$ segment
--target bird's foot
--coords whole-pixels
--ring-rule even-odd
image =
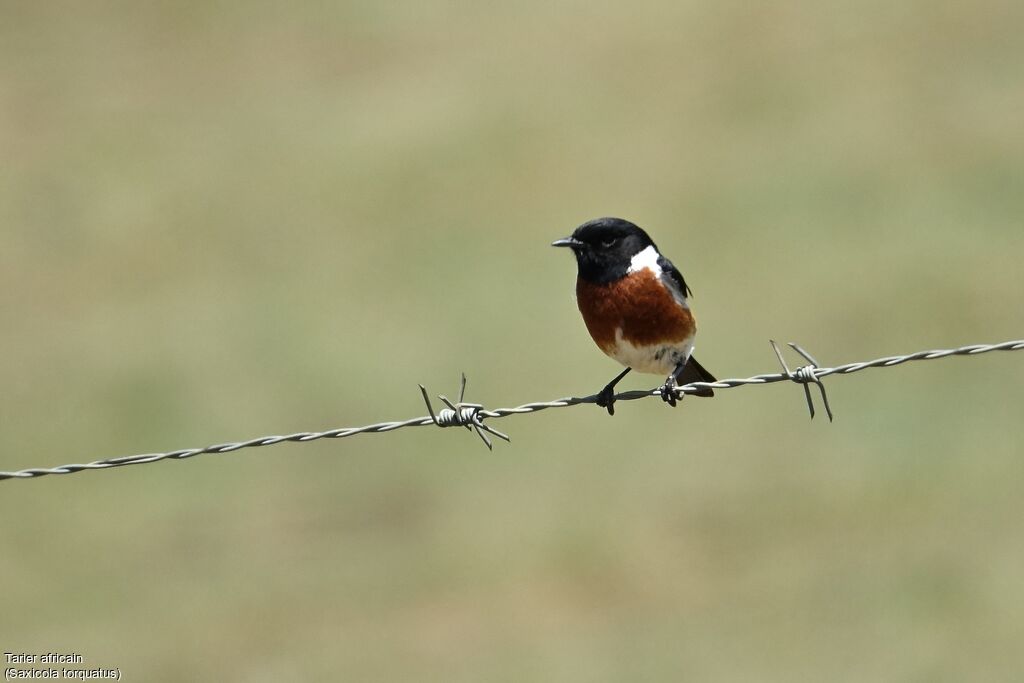
[[[616,400],[614,392],[614,383],[610,383],[601,390],[597,395],[595,403],[599,406],[607,409],[609,415],[614,415],[614,404]]]
[[[660,389],[660,393],[662,400],[670,405],[671,407],[675,407],[677,403],[677,399],[676,390],[678,385],[674,375],[670,375]]]
[[[596,396],[595,402],[599,406],[607,409],[609,415],[614,415],[614,406],[615,400],[614,388],[619,381],[631,371],[631,367],[627,367],[602,389]]]

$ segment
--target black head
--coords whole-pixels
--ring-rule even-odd
[[[592,220],[580,225],[570,237],[554,241],[551,246],[570,247],[576,256],[580,277],[589,282],[600,283],[612,282],[626,275],[633,257],[648,247],[655,245],[646,232],[633,223],[620,218],[606,217]]]

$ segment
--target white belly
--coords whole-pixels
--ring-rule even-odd
[[[638,348],[622,338],[621,329],[617,329],[615,346],[605,353],[620,363],[638,372],[653,374],[658,374],[666,376],[673,372],[680,364],[684,364],[689,358],[693,349],[693,336],[679,343],[669,344]]]

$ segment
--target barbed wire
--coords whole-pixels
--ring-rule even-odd
[[[250,448],[274,445],[287,442],[304,443],[318,440],[343,438],[366,433],[382,433],[408,427],[436,426],[441,427],[461,426],[476,432],[488,447],[493,448],[488,433],[510,442],[508,436],[483,421],[596,402],[598,394],[582,397],[569,397],[548,401],[527,403],[513,408],[486,409],[482,404],[464,402],[466,379],[463,374],[457,403],[439,395],[446,407],[435,413],[425,388],[419,385],[429,415],[405,420],[384,422],[358,427],[347,427],[318,432],[300,432],[287,435],[266,436],[243,441],[158,453],[150,453],[117,457],[81,464],[71,464],[49,468],[34,468],[0,473],[0,480],[36,478],[53,474],[67,474],[89,470],[98,470],[170,460],[182,460],[205,454],[222,454]],[[820,367],[813,357],[796,343],[788,344],[810,364],[790,370],[775,342],[770,342],[783,369],[781,373],[768,373],[740,379],[724,379],[714,382],[695,382],[675,387],[676,399],[709,388],[719,390],[754,385],[765,385],[783,381],[792,381],[803,387],[811,418],[815,415],[809,384],[817,384],[830,421],[834,418],[821,378],[836,374],[847,375],[870,368],[890,368],[910,361],[931,360],[953,356],[973,356],[995,351],[1012,351],[1024,349],[1024,340],[1013,340],[995,344],[975,344],[952,349],[928,350],[829,367]],[[614,394],[615,401],[631,401],[662,395],[661,387],[649,390],[635,390]]]

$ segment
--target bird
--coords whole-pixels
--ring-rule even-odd
[[[679,270],[659,250],[648,234],[636,224],[622,218],[604,217],[587,221],[575,229],[571,236],[554,241],[551,246],[571,248],[577,262],[576,301],[590,335],[601,350],[626,368],[597,394],[596,403],[614,416],[614,386],[632,370],[666,376],[659,395],[673,408],[678,400],[675,391],[678,385],[693,382],[716,382],[715,377],[699,364],[692,354],[697,324],[689,304],[691,292]],[[714,394],[712,388],[700,388],[694,395],[711,398]]]

